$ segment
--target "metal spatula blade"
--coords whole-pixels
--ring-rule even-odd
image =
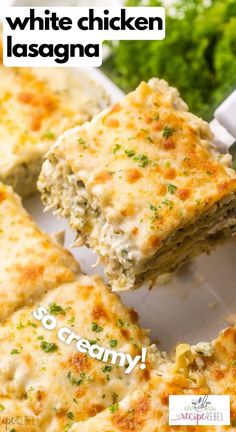
[[[219,149],[223,152],[229,151],[233,157],[236,162],[236,89],[217,109],[214,114],[214,120],[209,124],[215,136],[215,143]]]

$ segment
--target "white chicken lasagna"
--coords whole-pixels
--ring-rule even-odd
[[[206,122],[187,111],[187,106],[181,99],[177,91],[162,80],[153,79],[148,83],[142,82],[136,90],[128,95],[121,101],[94,118],[91,122],[66,132],[58,140],[48,153],[38,184],[45,206],[49,209],[53,208],[56,214],[66,217],[77,235],[75,244],[80,245],[84,244],[95,249],[104,263],[112,290],[124,290],[138,288],[145,280],[153,284],[159,276],[176,271],[181,265],[203,252],[209,252],[215,244],[233,236],[236,232],[236,174],[230,167],[230,156],[219,154],[213,144],[213,136]]]
[[[81,72],[78,76],[72,69],[58,68],[7,68],[3,66],[1,56],[1,45],[0,47],[0,180],[13,186],[15,190],[23,196],[27,196],[36,191],[36,183],[45,154],[60,134],[67,129],[81,124],[85,121],[89,120],[103,108],[107,105],[108,100],[103,90]]]
[[[201,343],[194,346],[184,343],[178,345],[173,356],[169,356],[151,345],[146,331],[139,327],[135,311],[124,306],[98,276],[88,276],[81,273],[79,266],[71,255],[61,247],[53,243],[50,238],[39,229],[22,207],[19,199],[9,187],[0,184],[0,270],[1,274],[0,285],[1,298],[0,329],[0,431],[17,432],[173,432],[173,427],[168,425],[168,397],[172,394],[231,394],[231,426],[219,427],[219,432],[235,430],[236,418],[236,328],[225,329],[212,343]],[[102,346],[129,353],[133,356],[140,352],[141,347],[147,347],[146,369],[137,367],[129,374],[124,374],[124,368],[102,362],[77,351],[74,344],[66,345],[57,339],[55,331],[46,330],[32,315],[39,305],[43,306],[55,317],[59,327],[67,327],[89,340],[91,344],[98,343]],[[182,432],[199,432],[198,426],[181,427]],[[213,432],[215,427],[200,427],[203,432]]]

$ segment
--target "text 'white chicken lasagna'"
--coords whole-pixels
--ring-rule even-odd
[[[174,271],[181,265],[202,252],[208,252],[218,242],[236,234],[236,213],[235,209],[236,175],[230,167],[229,155],[219,155],[212,143],[213,137],[207,123],[188,112],[176,89],[168,86],[166,82],[153,79],[148,83],[142,82],[138,88],[118,103],[94,118],[91,122],[66,132],[49,152],[40,177],[39,184],[44,204],[68,219],[71,226],[77,233],[77,244],[85,244],[95,249],[103,260],[113,290],[123,290],[137,288],[144,281],[155,281],[158,276]]]

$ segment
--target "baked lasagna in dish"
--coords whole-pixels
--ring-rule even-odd
[[[235,369],[236,347],[236,328],[228,328],[219,335],[209,346],[210,350],[201,350],[201,343],[194,347],[179,345],[176,350],[175,364],[152,372],[148,381],[143,387],[139,387],[133,394],[128,396],[115,406],[104,411],[86,422],[75,423],[69,432],[172,432],[176,430],[183,432],[214,432],[235,431],[236,415],[236,388]],[[199,395],[230,395],[231,405],[231,426],[197,426],[197,421],[195,426],[169,426],[169,418],[168,399],[169,395],[191,395],[193,399],[197,400]]]
[[[99,276],[90,277],[82,274],[78,265],[71,255],[56,244],[35,225],[21,206],[19,198],[13,193],[10,187],[0,185],[0,248],[1,252],[0,267],[1,274],[0,287],[1,298],[0,331],[0,420],[20,417],[22,423],[15,423],[10,430],[29,432],[60,432],[68,430],[74,422],[88,419],[124,398],[127,394],[131,393],[142,383],[146,382],[153,364],[161,357],[156,348],[151,345],[146,331],[138,326],[136,312],[123,306],[117,296],[106,287]],[[129,354],[133,357],[140,352],[141,347],[147,347],[147,360],[145,371],[137,367],[129,374],[125,374],[125,368],[105,363],[77,351],[75,343],[67,344],[59,341],[56,330],[61,327],[67,327],[76,334],[89,340],[91,344],[97,343],[101,346]],[[46,329],[32,315],[40,306],[45,307],[51,315],[56,318],[57,328],[50,331]],[[0,423],[0,430],[5,430],[5,424]]]
[[[5,68],[1,61],[0,66],[0,180],[13,186],[20,195],[26,196],[36,191],[36,182],[45,154],[59,135],[67,129],[81,124],[85,121],[90,119],[102,109],[102,105],[107,107],[107,99],[100,88],[81,72],[79,76],[72,69],[60,68]]]
[[[17,432],[170,432],[174,429],[168,425],[168,396],[174,394],[230,394],[232,427],[220,427],[219,431],[233,431],[236,417],[236,387],[235,370],[236,348],[236,328],[227,328],[211,343],[202,343],[192,346],[183,343],[177,346],[174,357],[162,353],[150,342],[146,331],[139,328],[136,312],[122,305],[118,297],[106,287],[100,277],[83,275],[73,257],[61,247],[53,243],[50,238],[37,227],[21,206],[20,199],[13,193],[11,188],[0,184],[0,228],[1,254],[0,267],[1,273],[0,288],[2,305],[0,319],[0,410],[1,430],[5,429],[5,421],[12,421],[9,430]],[[141,347],[147,347],[146,369],[135,368],[131,374],[124,374],[124,368],[102,362],[77,351],[74,343],[66,344],[58,339],[56,330],[46,330],[32,314],[41,305],[57,320],[57,328],[65,327],[99,345],[135,355],[140,352]],[[193,427],[180,427],[183,432],[193,431]],[[203,431],[213,432],[216,428],[207,426]]]
[[[208,252],[218,243],[236,234],[236,174],[230,167],[230,156],[219,154],[213,144],[213,136],[207,123],[190,113],[176,90],[162,80],[152,79],[148,83],[142,82],[136,90],[128,95],[121,101],[97,116],[90,122],[64,133],[49,151],[41,173],[38,185],[42,195],[42,199],[47,209],[53,208],[56,214],[68,218],[71,227],[76,231],[76,245],[84,244],[95,249],[105,264],[106,272],[113,291],[133,289],[147,281],[153,284],[160,275],[174,272],[183,264],[203,252]]]

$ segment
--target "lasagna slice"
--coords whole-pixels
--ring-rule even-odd
[[[24,197],[36,191],[36,183],[45,154],[59,135],[67,129],[81,124],[85,121],[90,119],[101,110],[102,99],[106,106],[106,99],[103,91],[84,75],[81,72],[79,77],[71,69],[59,68],[7,68],[0,64],[0,180],[13,186],[16,192]]]
[[[46,292],[56,287],[60,284],[74,281],[77,275],[80,274],[80,267],[69,252],[52,242],[49,236],[43,233],[23,208],[19,197],[13,193],[12,188],[0,183],[0,287],[1,306],[0,311],[0,321],[4,320],[17,309],[23,305],[29,304],[38,299]]]
[[[21,423],[15,423],[13,429],[17,432],[23,430],[33,432],[59,432],[69,430],[73,423],[90,418],[113,404],[118,402],[147,380],[153,363],[160,356],[150,344],[147,332],[138,326],[137,315],[134,311],[123,306],[117,296],[110,292],[98,276],[89,277],[81,274],[78,266],[70,254],[51,242],[49,237],[41,232],[22,208],[19,200],[7,186],[1,186],[0,267],[1,275],[0,290],[1,294],[0,335],[0,405],[1,419],[21,418]],[[147,355],[146,370],[141,370],[138,364],[130,374],[125,374],[125,368],[100,361],[76,350],[76,339],[67,344],[59,340],[57,336],[58,328],[67,328],[76,335],[89,340],[90,345],[97,344],[102,347],[129,354],[133,357],[140,352],[142,347],[147,347]],[[49,331],[32,315],[39,306],[43,307],[57,320],[57,328]]]
[[[212,133],[206,123],[187,111],[187,106],[180,98],[176,89],[168,86],[166,82],[153,79],[148,83],[142,82],[136,90],[128,95],[121,101],[94,118],[91,122],[66,132],[62,135],[48,153],[38,184],[44,203],[48,209],[54,208],[56,214],[66,217],[77,236],[77,245],[85,244],[95,249],[105,264],[106,272],[113,290],[125,290],[139,287],[145,281],[153,282],[161,275],[174,272],[183,264],[203,252],[209,252],[215,244],[236,234],[236,174],[230,167],[230,156],[218,154],[214,147]]]
[[[212,344],[199,344],[194,347],[183,345],[176,347],[176,360],[173,366],[166,366],[160,370],[152,371],[150,379],[143,387],[139,387],[133,394],[129,395],[120,402],[88,421],[74,424],[70,432],[160,432],[171,432],[176,429],[182,432],[198,431],[207,432],[215,432],[216,428],[221,432],[226,431],[235,431],[236,415],[236,380],[235,375],[236,343],[236,328],[228,328],[220,334]],[[169,426],[169,418],[168,399],[170,395],[190,395],[197,401],[199,395],[230,395],[231,407],[231,426],[196,426],[181,426]],[[197,411],[191,410],[192,418]]]

